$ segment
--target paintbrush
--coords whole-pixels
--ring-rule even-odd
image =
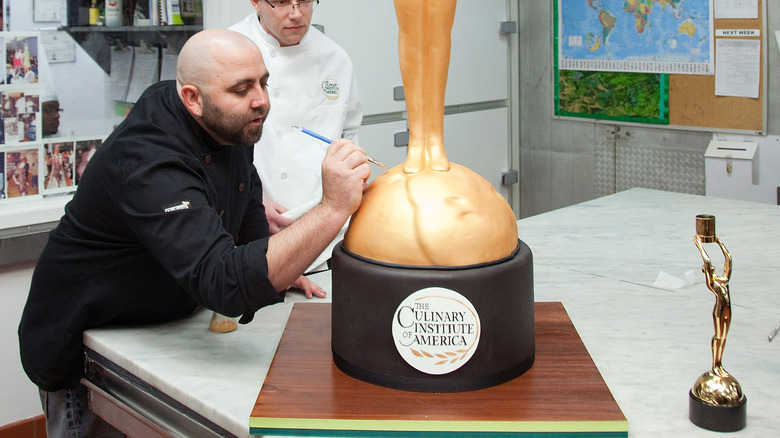
[[[292,128],[302,132],[303,133],[320,140],[328,144],[332,143],[333,141],[315,132],[303,127],[293,125]],[[367,160],[372,163],[383,168],[387,168],[383,163],[379,162],[368,156],[367,155]]]

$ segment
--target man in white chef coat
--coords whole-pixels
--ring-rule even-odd
[[[263,184],[263,195],[267,218],[272,232],[285,228],[299,215],[296,210],[305,210],[316,203],[322,194],[320,165],[328,145],[291,128],[299,125],[329,138],[347,138],[357,143],[357,135],[362,119],[362,108],[359,99],[356,75],[350,58],[342,48],[315,28],[310,27],[312,16],[318,0],[249,0],[256,11],[229,28],[249,37],[259,46],[270,74],[268,85],[272,110],[264,125],[264,134],[256,145],[254,162]],[[330,256],[332,245],[314,263],[308,271],[317,270]],[[308,287],[319,288],[302,277],[294,286],[300,287],[310,296]],[[333,243],[342,239],[340,234]]]

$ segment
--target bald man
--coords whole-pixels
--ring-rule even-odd
[[[260,180],[252,164],[252,145],[259,139],[269,108],[266,86],[268,75],[259,50],[252,41],[233,31],[212,29],[195,34],[180,51],[177,80],[153,84],[95,154],[57,228],[53,230],[35,270],[19,329],[22,364],[30,379],[41,389],[49,437],[63,436],[68,428],[68,419],[80,418],[75,436],[91,436],[112,428],[89,410],[84,387],[79,382],[84,373],[83,330],[111,324],[133,325],[164,322],[190,315],[201,306],[248,323],[259,308],[284,300],[282,292],[295,281],[334,237],[361,202],[363,186],[370,173],[365,153],[349,140],[336,140],[328,149],[322,164],[323,201],[287,229],[270,236],[262,203]]]

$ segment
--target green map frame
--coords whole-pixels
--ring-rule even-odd
[[[669,80],[667,74],[566,70],[559,70],[558,48],[559,40],[559,0],[553,0],[554,101],[555,115],[561,116],[640,123],[669,125],[668,101],[669,97]]]

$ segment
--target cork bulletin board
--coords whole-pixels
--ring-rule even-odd
[[[736,37],[742,40],[749,39],[757,39],[761,41],[761,73],[759,99],[741,97],[715,96],[715,75],[689,75],[669,74],[669,125],[708,128],[719,130],[751,131],[757,134],[764,134],[766,130],[766,80],[767,68],[766,45],[767,31],[764,25],[766,8],[763,0],[758,0],[759,5],[758,10],[759,15],[757,19],[716,19],[714,23],[715,30],[724,29],[760,29],[760,35],[756,37]]]
[[[634,73],[565,71],[559,70],[558,49],[558,0],[554,3],[554,94],[555,116],[585,118],[607,122],[623,122],[658,125],[669,128],[760,134],[766,134],[767,37],[766,20],[766,0],[758,0],[758,17],[749,19],[714,19],[714,46],[721,39],[750,40],[760,40],[760,76],[758,98],[748,97],[716,96],[717,58],[715,75]],[[624,87],[634,94],[641,92],[641,101],[649,104],[641,107],[632,102],[615,103]],[[757,36],[717,36],[718,31],[741,30],[757,31]],[[570,93],[572,83],[578,87],[576,93]],[[611,90],[605,98],[604,89]],[[606,100],[609,95],[613,97],[612,101]],[[625,86],[615,86],[616,82]],[[588,89],[594,90],[590,96]]]

